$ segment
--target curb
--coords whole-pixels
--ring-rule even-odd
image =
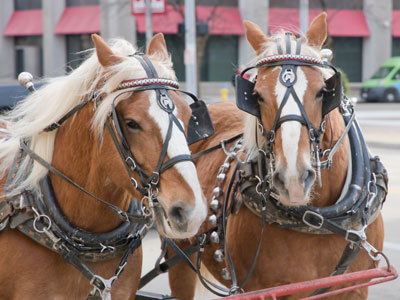
[[[393,143],[387,142],[389,143],[384,142],[368,141],[366,141],[366,142],[369,147],[376,148],[380,148],[396,150],[400,150],[400,144],[398,143]]]

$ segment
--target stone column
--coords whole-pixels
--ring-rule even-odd
[[[101,12],[101,35],[106,41],[114,38],[121,37],[136,45],[136,24],[134,16],[131,13],[131,0],[100,0]]]
[[[239,0],[239,8],[242,20],[246,20],[251,21],[255,23],[260,26],[264,33],[268,34],[268,18],[269,0]],[[245,36],[241,36],[239,39],[239,50],[238,48],[239,56],[238,63],[240,68],[244,65],[248,65],[256,54],[248,42]]]
[[[45,77],[52,77],[65,74],[66,70],[66,40],[65,35],[57,35],[53,33],[57,23],[60,19],[65,8],[65,0],[60,0],[56,1],[52,0],[42,0],[43,20],[43,72]]]
[[[392,0],[382,0],[378,1],[374,0],[364,0],[363,7],[364,13],[370,32],[370,36],[363,39],[362,64],[362,80],[365,80],[371,76],[379,67],[386,60],[391,57],[391,50],[392,36],[391,29],[392,7]]]
[[[14,0],[1,0],[0,19],[0,47],[1,51],[0,56],[0,81],[7,81],[12,80],[15,76],[15,62],[14,37],[6,37],[2,35],[14,11]]]

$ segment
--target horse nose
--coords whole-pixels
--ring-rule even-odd
[[[273,184],[277,189],[281,191],[286,190],[286,186],[287,182],[285,177],[283,173],[279,170],[276,170],[274,173],[272,178]]]
[[[177,203],[172,206],[169,210],[169,218],[175,225],[179,230],[183,232],[187,231],[188,223],[188,219],[186,205],[183,203]]]
[[[306,191],[311,187],[315,180],[316,176],[315,172],[313,169],[309,168],[304,171],[300,178],[300,182],[302,182],[304,187],[305,192]]]

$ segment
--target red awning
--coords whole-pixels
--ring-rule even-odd
[[[392,36],[395,37],[400,37],[400,10],[396,10],[392,11]]]
[[[79,34],[96,33],[100,32],[100,6],[83,6],[67,7],[64,11],[54,31],[55,34]]]
[[[370,35],[363,11],[355,10],[341,10],[327,9],[328,17],[327,16],[328,27],[328,32],[330,36],[353,37],[366,37]],[[292,31],[298,34],[299,30],[299,10],[295,8],[269,8],[269,30],[272,34],[282,29]],[[309,10],[309,23],[311,23],[312,19],[323,11],[319,10]]]
[[[29,36],[42,35],[43,30],[42,15],[42,9],[36,9],[34,10],[19,10],[14,12],[7,25],[3,33],[3,36]]]
[[[211,6],[197,6],[196,9],[197,16],[200,21],[204,22],[208,21],[210,33],[214,35],[240,35],[244,34],[244,30],[238,7],[226,7],[220,6],[215,8]],[[184,22],[181,13],[176,10],[183,9],[179,7],[176,9],[171,5],[167,5],[166,12],[165,14],[153,14],[152,21],[153,32],[161,32],[167,34],[176,34],[178,31],[178,24]],[[136,16],[137,24],[137,31],[140,33],[145,33],[146,29],[144,14]]]

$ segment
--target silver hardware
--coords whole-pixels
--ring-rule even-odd
[[[322,49],[320,52],[321,58],[323,63],[324,62],[330,63],[332,60],[333,56],[333,52],[329,49]]]
[[[220,242],[220,240],[218,232],[214,231],[213,231],[210,236],[210,239],[212,243],[219,244]]]
[[[97,291],[100,295],[102,300],[111,300],[111,287],[113,283],[117,278],[117,276],[114,276],[109,279],[105,279],[100,276],[96,275],[94,275],[90,282],[90,283],[93,287],[91,294],[95,295]],[[104,287],[104,289],[102,290],[98,288],[98,287],[94,285],[94,282],[96,279],[101,281],[103,283]]]
[[[107,245],[105,245],[101,243],[100,244],[100,245],[102,248],[100,252],[102,253],[107,250],[111,251],[109,252],[113,252],[115,251],[115,247]]]
[[[317,213],[309,210],[305,212],[302,218],[302,221],[307,225],[315,229],[320,229],[322,226],[324,222],[324,217]],[[315,225],[310,223],[306,220],[306,216],[309,215],[316,217],[320,220],[320,224],[319,225]]]
[[[366,251],[372,260],[377,261],[381,259],[382,257],[382,256],[379,251],[375,248],[369,243],[365,240],[364,239],[361,243],[361,247]]]
[[[224,280],[231,280],[231,276],[230,273],[227,268],[223,268],[221,272],[221,275]]]
[[[223,195],[223,191],[220,187],[216,187],[213,191],[213,195],[216,197],[222,196]]]
[[[220,201],[214,198],[211,202],[210,205],[210,209],[214,212],[216,212],[220,207]]]
[[[23,86],[28,89],[33,86],[33,75],[28,72],[21,72],[18,76],[18,81],[21,86]]]
[[[230,166],[230,164],[229,163],[225,163],[221,166],[220,171],[225,171],[229,170]]]
[[[217,224],[217,216],[215,215],[210,215],[208,219],[211,226],[215,227]]]
[[[217,175],[217,180],[222,183],[226,178],[226,174],[225,173],[221,173]]]
[[[215,251],[213,256],[215,261],[219,262],[223,262],[224,260],[224,254],[222,249],[219,249]]]

